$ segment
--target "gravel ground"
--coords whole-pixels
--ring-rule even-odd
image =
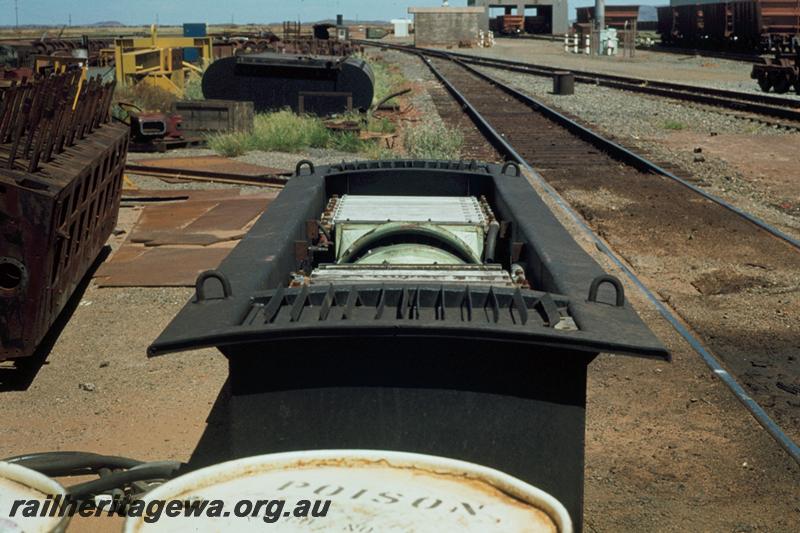
[[[702,136],[739,135],[774,138],[776,144],[800,142],[800,133],[733,116],[729,113],[661,98],[630,93],[613,89],[582,84],[576,84],[574,95],[564,96],[552,95],[552,79],[510,72],[481,66],[479,69],[556,108],[578,118],[605,135],[614,138],[660,164],[664,164],[681,177],[689,179],[709,192],[800,237],[800,211],[797,198],[782,188],[767,188],[752,175],[741,171],[724,159],[704,154],[700,145],[681,150],[664,142],[678,133],[694,133]]]
[[[626,292],[638,311],[674,354],[672,365],[628,357],[601,356],[591,365],[589,374],[586,449],[586,531],[797,531],[800,520],[800,497],[797,467],[742,408],[698,358],[630,285]],[[188,460],[204,430],[211,405],[225,392],[226,360],[213,348],[147,359],[145,349],[191,296],[192,289],[102,289],[93,284],[79,298],[80,302],[31,385],[0,381],[4,418],[0,441],[0,457],[45,450],[82,450],[136,457],[145,460]],[[352,155],[313,150],[307,154],[249,154],[241,160],[291,169],[297,160],[308,157],[319,163],[353,159]],[[69,531],[120,531],[120,520],[75,519]],[[136,177],[135,181],[165,188],[228,188],[232,186],[197,181],[170,185],[152,178]],[[412,59],[403,72],[419,74],[419,84],[435,86],[425,66]],[[121,210],[119,228],[130,232],[138,214],[131,208]],[[618,274],[589,241],[575,237],[609,272]],[[209,154],[204,149],[173,152],[165,157]],[[427,115],[434,114],[421,95],[413,104]],[[115,248],[127,237],[124,233],[109,240]],[[152,157],[132,153],[131,160]],[[581,233],[564,221],[575,236]],[[544,196],[559,217],[560,211]]]
[[[404,77],[417,89],[412,92],[409,99],[415,109],[428,119],[432,117],[439,118],[438,112],[432,98],[429,93],[429,89],[439,86],[437,81],[431,79],[429,68],[416,58],[416,57],[401,53],[393,52],[388,52],[385,54],[375,54],[375,58],[383,56],[384,60],[388,60],[399,68]]]
[[[690,56],[637,50],[634,59],[624,59],[620,57],[591,57],[580,54],[564,53],[563,43],[531,40],[498,39],[496,47],[484,49],[456,50],[468,54],[512,60],[562,68],[631,76],[661,81],[667,81],[707,87],[763,94],[755,81],[750,78],[752,63],[697,56]],[[781,96],[800,100],[800,95],[790,92]]]
[[[460,158],[468,160],[498,161],[502,159],[496,151],[485,143],[484,137],[468,117],[460,112],[460,108],[447,91],[432,75],[430,69],[415,56],[391,50],[376,54],[393,64],[398,66],[405,77],[411,83],[413,90],[410,100],[418,115],[418,121],[428,121],[443,122],[443,116],[448,120],[459,117],[458,124],[448,124],[453,128],[459,129],[463,136],[463,143],[460,153]]]
[[[653,365],[650,361],[602,355],[591,365],[588,382],[585,517],[587,531],[685,531],[689,522],[693,531],[796,531],[800,522],[800,494],[797,490],[798,467],[755,422],[689,346],[685,344],[633,286],[625,293],[645,321],[670,349],[674,359],[670,365]],[[584,248],[611,273],[626,279],[562,213],[546,194],[541,195]],[[759,339],[738,320],[735,327],[724,321],[717,323],[724,334],[735,330]],[[617,206],[597,194],[587,192],[587,196],[611,209],[624,207],[624,202]],[[749,139],[786,139],[767,133]],[[656,279],[643,279],[650,286],[663,276],[656,275]],[[654,140],[654,145],[669,140],[669,136]],[[642,127],[640,138],[653,127]],[[742,132],[731,125],[725,132]],[[531,84],[531,78],[525,77],[522,84]],[[687,281],[670,278],[669,283]]]
[[[743,133],[758,135],[792,135],[789,131],[760,123],[748,122],[729,113],[666,99],[587,84],[576,84],[574,95],[567,96],[553,95],[553,79],[484,67],[476,68],[502,80],[509,82],[515,87],[586,121],[600,125],[608,123],[613,134],[618,137],[644,138],[657,139],[666,137],[675,129],[690,129],[706,134]]]

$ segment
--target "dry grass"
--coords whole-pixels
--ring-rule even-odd
[[[400,90],[407,85],[407,81],[398,67],[372,57],[364,56],[364,59],[369,63],[374,75],[374,85],[375,89],[373,101],[373,106],[389,95]],[[390,104],[394,100],[389,100],[386,104]]]
[[[254,127],[252,133],[226,133],[210,135],[207,139],[208,146],[220,154],[229,157],[241,155],[252,150],[297,153],[312,148],[327,148],[350,153],[360,153],[370,158],[384,159],[396,156],[391,150],[382,146],[382,140],[361,140],[356,132],[338,132],[329,130],[320,118],[312,115],[298,115],[287,109],[277,112],[258,114],[255,118]],[[393,124],[376,119],[372,124],[376,131],[394,128]],[[351,120],[349,114],[346,119]]]
[[[311,148],[322,148],[329,147],[347,151],[358,151],[360,140],[351,134],[330,132],[320,118],[309,115],[297,115],[288,109],[276,112],[259,114],[255,117],[252,133],[227,133],[208,136],[208,145],[220,154],[230,156],[239,155],[253,150],[295,153]]]
[[[463,136],[460,131],[448,127],[439,121],[434,122],[424,122],[404,130],[403,143],[409,157],[417,159],[458,159],[463,145]]]
[[[135,85],[117,86],[115,90],[115,101],[130,103],[135,105],[144,111],[149,112],[165,112],[169,111],[175,101],[179,100],[178,96],[170,92],[150,84],[142,82]]]

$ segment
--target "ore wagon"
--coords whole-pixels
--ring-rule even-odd
[[[727,49],[768,52],[791,51],[796,47],[800,28],[800,3],[795,0],[747,0],[723,2],[704,0],[671,0],[670,6],[658,8],[659,30],[663,43],[696,48]]]

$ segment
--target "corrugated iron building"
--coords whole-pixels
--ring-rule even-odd
[[[525,16],[525,32],[531,34],[562,34],[569,30],[568,9],[568,0],[562,0],[467,0],[467,6],[480,7],[484,9],[483,22],[488,29],[492,24],[491,19],[495,18],[490,12],[490,8],[494,9],[501,8],[505,15]]]

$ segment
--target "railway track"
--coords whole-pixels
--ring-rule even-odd
[[[704,57],[749,63],[759,63],[763,62],[761,56],[753,52],[737,52],[696,48],[690,48],[677,46],[657,45],[637,45],[636,50],[644,52],[650,52],[670,54],[691,57],[699,56]],[[555,35],[526,35],[512,38],[517,38],[555,42],[563,42],[563,36]]]
[[[637,50],[648,52],[677,55],[691,57],[705,57],[754,64],[764,63],[764,59],[756,53],[719,51],[691,48],[664,46],[666,45],[659,45],[655,46],[645,46],[637,47]]]
[[[750,93],[652,80],[587,71],[570,70],[575,76],[576,83],[583,83],[657,96],[771,118],[770,123],[776,124],[775,119],[781,119],[786,122],[777,124],[800,129],[800,99],[795,99],[760,93]],[[369,41],[360,41],[364,44],[406,51],[413,51],[427,56],[448,59],[456,59],[465,64],[495,68],[538,76],[552,77],[555,72],[566,69],[515,61],[483,57],[459,53],[428,49],[421,49],[400,45],[377,44]]]
[[[795,378],[798,368],[796,357],[800,307],[800,242],[742,211],[711,196],[644,159],[607,140],[544,105],[454,58],[433,57],[425,60],[461,106],[439,109],[444,121],[452,123],[462,120],[465,111],[497,152],[532,168],[578,211],[594,233],[598,247],[605,250],[651,298],[653,303],[784,448],[800,463],[800,448],[793,442],[800,439],[800,423]]]

